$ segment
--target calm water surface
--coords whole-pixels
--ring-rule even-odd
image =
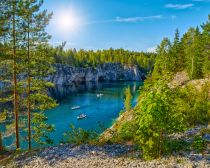
[[[123,109],[124,91],[126,87],[130,86],[132,93],[134,97],[132,103],[134,105],[136,104],[139,93],[139,87],[144,83],[134,82],[113,82],[109,83],[92,83],[76,84],[69,86],[57,86],[50,90],[50,95],[56,99],[59,105],[55,108],[47,111],[45,113],[48,118],[48,123],[54,124],[55,128],[55,132],[51,134],[55,144],[58,144],[63,136],[63,133],[69,130],[70,123],[78,127],[85,129],[93,129],[99,132],[103,130],[100,129],[100,125],[103,125],[103,127],[108,128],[119,115],[119,112]],[[14,138],[4,138],[4,144],[8,146],[14,141]],[[86,114],[87,118],[81,120],[77,120],[77,116],[82,113]],[[80,106],[80,109],[74,110],[70,109],[74,106]],[[23,139],[22,141],[21,148],[25,148],[26,144]],[[96,95],[100,93],[104,94],[100,98]]]

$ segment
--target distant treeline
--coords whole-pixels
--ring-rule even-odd
[[[121,49],[115,49],[111,48],[106,50],[99,50],[95,51],[91,50],[82,50],[84,49],[79,50],[73,49],[63,50],[65,43],[63,43],[63,44],[57,47],[51,49],[52,54],[54,55],[55,61],[57,63],[66,64],[74,66],[83,67],[88,67],[92,66],[94,67],[98,65],[98,64],[102,64],[108,62],[117,62],[125,64],[135,64],[142,68],[145,68],[150,69],[154,66],[154,62],[156,55],[155,53],[138,52]]]

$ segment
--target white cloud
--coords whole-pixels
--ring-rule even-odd
[[[157,46],[155,46],[148,48],[147,51],[148,52],[156,53]]]
[[[84,23],[84,25],[100,24],[101,23],[133,23],[142,22],[148,20],[156,20],[165,19],[169,19],[173,20],[176,19],[176,15],[167,16],[157,15],[153,15],[151,16],[143,16],[127,17],[120,17],[118,16],[113,19],[101,20],[97,20]]]
[[[139,22],[147,20],[157,19],[161,19],[163,17],[160,15],[156,15],[154,16],[140,17],[130,17],[124,18],[120,17],[116,17],[114,21],[117,22]]]
[[[180,9],[185,9],[190,8],[194,6],[194,4],[190,3],[188,4],[167,4],[166,3],[165,8]]]

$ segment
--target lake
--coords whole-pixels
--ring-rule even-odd
[[[60,142],[64,132],[70,130],[70,123],[77,127],[90,130],[91,128],[101,133],[101,125],[105,128],[110,127],[115,120],[119,115],[119,112],[123,109],[124,91],[126,87],[130,86],[133,96],[132,104],[135,105],[139,94],[139,87],[144,83],[136,82],[121,82],[95,83],[89,82],[87,83],[73,84],[69,86],[56,86],[49,90],[51,96],[56,99],[59,105],[55,108],[46,111],[45,113],[48,118],[48,123],[55,125],[55,131],[51,135],[55,144],[61,143]],[[3,140],[5,146],[10,146],[14,140],[14,136],[12,136]],[[83,113],[88,117],[77,121],[77,116]],[[26,148],[26,141],[22,139],[21,148]],[[75,110],[71,109],[75,106],[80,106],[80,108]],[[101,94],[100,98],[96,94]]]

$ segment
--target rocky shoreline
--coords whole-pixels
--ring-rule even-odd
[[[206,150],[207,153],[203,156],[195,151],[182,151],[178,153],[174,153],[173,155],[150,161],[146,161],[141,158],[141,154],[139,150],[134,146],[130,145],[122,145],[118,144],[108,145],[91,145],[85,144],[81,145],[65,144],[61,144],[61,145],[50,147],[29,152],[24,152],[20,154],[13,157],[15,155],[10,155],[9,161],[5,164],[1,166],[1,161],[0,163],[0,167],[5,168],[52,168],[116,168],[210,168],[210,161],[209,144]],[[179,134],[173,134],[172,136],[179,139],[180,137],[186,141],[192,141],[192,137],[199,134],[200,131],[204,128],[208,128],[208,126],[198,126]],[[204,137],[210,143],[210,134],[207,133]]]
[[[54,147],[50,147],[40,151],[33,155],[26,153],[22,154],[12,162],[6,166],[1,167],[4,168],[21,167],[26,168],[47,168],[51,167],[56,168],[148,168],[146,167],[153,168],[195,168],[193,167],[202,168],[210,168],[210,161],[208,158],[198,157],[197,158],[189,156],[175,156],[160,159],[151,161],[145,161],[139,158],[139,152],[135,150],[133,146],[115,145],[108,145],[100,146],[88,145],[84,145],[76,146],[68,144],[69,145],[62,145]]]
[[[122,145],[118,144],[108,145],[91,145],[85,144],[81,145],[65,144],[61,144],[61,145],[50,147],[29,152],[24,152],[14,157],[14,155],[10,155],[6,164],[0,164],[0,168],[51,168],[49,167],[58,168],[210,168],[210,155],[209,146],[206,150],[207,154],[203,155],[200,154],[195,151],[181,151],[170,156],[150,161],[146,161],[141,158],[141,154],[139,150],[134,146],[130,145]],[[188,130],[181,134],[173,134],[172,136],[179,139],[180,138],[184,139],[187,141],[192,141],[192,137],[198,134],[204,128],[208,128],[208,126],[198,126],[189,130]],[[207,133],[204,137],[210,143],[210,134]]]

